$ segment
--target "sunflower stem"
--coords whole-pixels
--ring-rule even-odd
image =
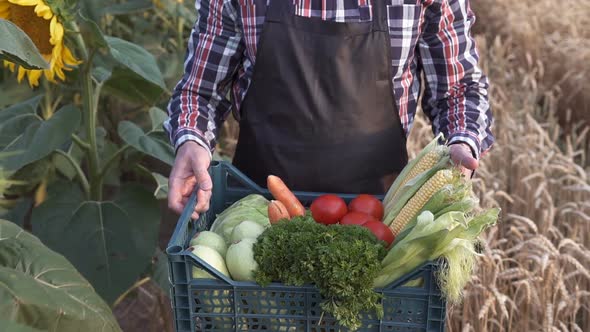
[[[89,147],[87,152],[88,158],[88,167],[90,182],[90,199],[97,201],[102,200],[102,180],[100,174],[98,147],[96,138],[97,120],[98,101],[97,94],[94,87],[91,74],[92,66],[91,55],[93,51],[89,51],[77,25],[72,22],[72,30],[77,31],[74,35],[79,50],[82,54],[84,65],[81,69],[80,73],[82,84],[83,112],[84,116],[84,121]]]
[[[90,149],[90,144],[86,142],[76,134],[72,134],[71,137],[74,142],[75,143],[81,148],[85,151],[89,151]]]
[[[88,152],[88,159],[89,163],[88,167],[90,175],[90,196],[92,200],[100,201],[102,198],[102,182],[100,176],[98,152],[98,147],[96,138],[97,114],[97,102],[95,100],[94,86],[92,82],[90,71],[90,66],[86,65],[82,73],[83,87],[83,98],[86,130],[90,148]]]
[[[42,82],[44,89],[45,93],[44,98],[44,106],[42,109],[42,116],[44,120],[49,120],[52,116],[54,112],[54,105],[51,85],[49,83],[47,80],[42,80]]]
[[[90,186],[86,177],[84,173],[77,162],[72,158],[72,156],[65,152],[60,150],[55,150],[54,152],[64,157],[71,165],[74,169],[78,178],[80,181],[85,194],[87,198],[90,196]]]

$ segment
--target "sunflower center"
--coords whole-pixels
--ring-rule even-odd
[[[50,21],[46,20],[41,17],[38,17],[34,10],[35,6],[21,6],[10,3],[10,20],[25,32],[37,47],[42,54],[51,54],[53,47],[50,42]]]

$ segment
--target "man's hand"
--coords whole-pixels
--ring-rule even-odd
[[[465,143],[458,143],[450,145],[450,155],[453,162],[467,178],[470,178],[474,171],[478,168],[479,164],[478,160],[473,157],[472,151],[470,147]]]
[[[192,141],[188,141],[182,144],[178,150],[172,170],[169,179],[169,183],[168,204],[169,208],[179,214],[181,214],[192,192],[198,186],[197,199],[198,202],[192,215],[192,219],[197,219],[199,214],[208,210],[212,191],[212,181],[208,172],[211,159],[207,150],[197,143]]]

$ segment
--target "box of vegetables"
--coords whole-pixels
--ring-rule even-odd
[[[440,136],[432,140],[404,169],[384,196],[299,192],[292,192],[279,177],[270,175],[266,188],[260,187],[227,162],[213,162],[210,169],[214,185],[210,209],[197,220],[189,218],[197,200],[193,193],[167,247],[172,299],[176,332],[218,331],[443,331],[447,303],[458,303],[476,265],[479,235],[498,221],[499,209],[482,209],[472,190],[471,180],[461,176],[450,160],[448,147],[438,144]]]

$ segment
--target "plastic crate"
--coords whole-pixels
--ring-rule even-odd
[[[253,282],[240,282],[231,280],[219,273],[206,263],[186,250],[188,243],[196,232],[208,229],[218,214],[236,201],[252,193],[257,193],[270,198],[269,192],[256,184],[227,162],[213,162],[210,171],[214,185],[210,209],[196,221],[191,220],[190,216],[195,204],[194,193],[178,222],[167,249],[171,287],[171,297],[176,332],[215,331],[288,331],[327,332],[346,331],[330,316],[322,312],[319,305],[322,299],[317,289],[312,286],[297,287],[274,283],[264,288]],[[384,317],[380,320],[372,313],[363,314],[363,326],[358,331],[444,331],[446,304],[435,281],[434,274],[438,267],[437,263],[429,262],[384,288],[375,290],[383,295]],[[218,279],[191,279],[192,266],[197,266],[210,272]],[[322,193],[294,192],[306,207]],[[418,281],[418,287],[406,287],[407,281]],[[348,201],[356,195],[339,195]]]

